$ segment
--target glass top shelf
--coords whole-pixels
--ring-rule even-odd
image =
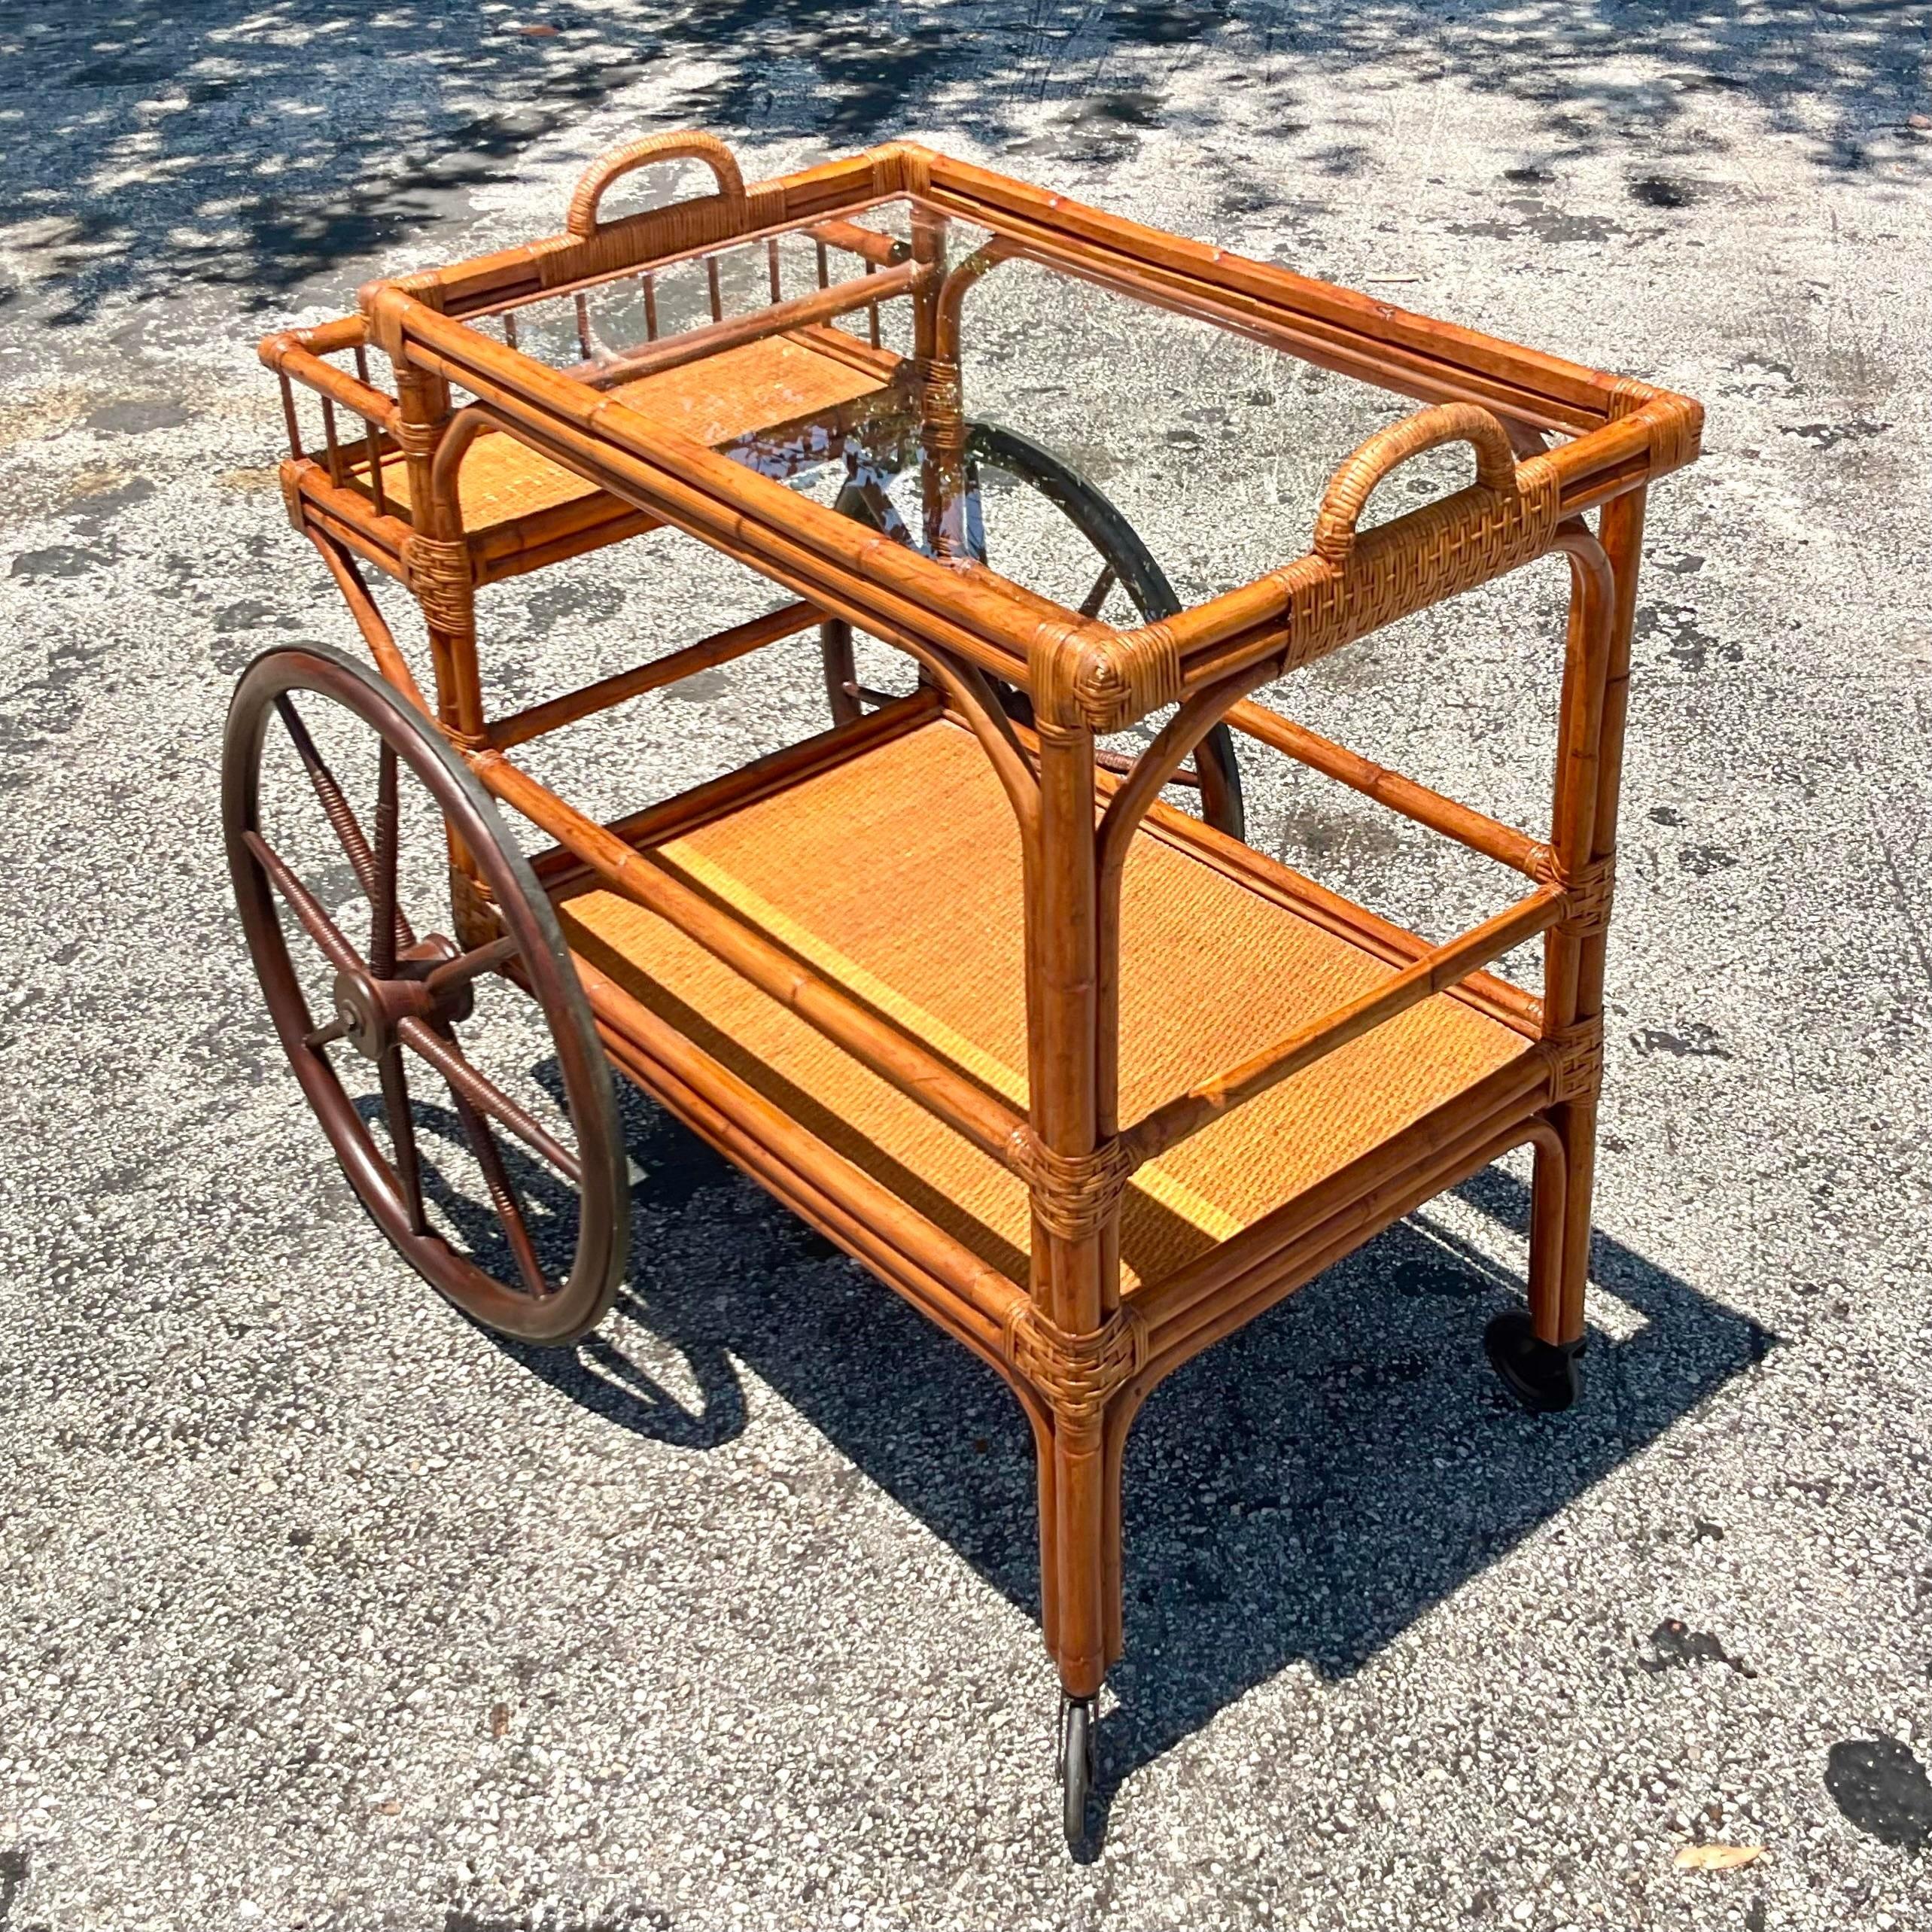
[[[1148,299],[1143,289],[1063,266],[1015,239],[899,196],[473,315],[469,325],[537,361],[933,555],[974,559],[1029,591],[1121,626],[1194,605],[1290,561],[1307,549],[1318,500],[1335,467],[1370,434],[1413,411],[1414,400]],[[1471,452],[1459,446],[1428,452],[1387,481],[1362,519],[1365,528],[1459,488],[1473,476]],[[951,300],[957,314],[957,421],[950,388],[920,381],[919,317]]]

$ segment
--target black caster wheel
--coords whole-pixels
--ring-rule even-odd
[[[1069,1851],[1078,1853],[1085,1844],[1087,1804],[1097,1779],[1097,1701],[1091,1698],[1071,1698],[1063,1694],[1060,1708],[1058,1772],[1063,1790],[1063,1825]]]
[[[1554,1413],[1570,1408],[1581,1390],[1578,1362],[1584,1349],[1583,1340],[1562,1346],[1547,1343],[1537,1337],[1528,1311],[1514,1308],[1495,1316],[1486,1327],[1484,1338],[1487,1356],[1503,1382],[1526,1408],[1535,1413]]]

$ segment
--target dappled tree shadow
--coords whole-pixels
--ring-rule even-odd
[[[530,148],[626,89],[662,125],[709,124],[740,138],[810,138],[838,149],[944,121],[999,149],[1100,164],[1128,155],[1149,129],[1170,123],[1211,148],[1226,103],[1264,111],[1283,140],[1312,132],[1295,170],[1344,177],[1365,164],[1358,146],[1318,138],[1326,84],[1373,88],[1380,73],[1447,76],[1531,106],[1547,166],[1599,151],[1710,155],[1723,144],[1705,126],[1707,98],[1725,93],[1752,102],[1766,126],[1800,135],[1822,169],[1864,169],[1873,141],[1906,138],[1926,47],[1919,11],[1889,0],[1710,11],[1635,0],[1540,1],[1511,8],[1448,0],[1133,0],[1100,8],[1071,0],[863,6],[844,0],[620,0],[594,8],[567,0],[458,8],[424,0],[345,11],[301,0],[189,0],[169,9],[44,0],[0,15],[1,251],[11,269],[0,304],[68,324],[86,321],[104,300],[218,288],[227,303],[266,313],[297,306],[296,291],[467,209],[470,191],[513,172]],[[1678,207],[1699,193],[1696,181],[1638,166],[1629,190],[1640,204]],[[1252,211],[1290,190],[1263,171],[1245,179],[1230,206]],[[1239,87],[1185,88],[1189,68],[1221,62]],[[1515,187],[1535,193],[1535,166]]]

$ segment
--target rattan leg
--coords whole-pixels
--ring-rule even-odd
[[[1584,1333],[1584,1301],[1590,1261],[1597,1103],[1593,1096],[1564,1104],[1552,1110],[1552,1122],[1561,1146],[1561,1246],[1553,1279],[1540,1286],[1532,1275],[1531,1300],[1536,1335],[1543,1342],[1562,1346],[1580,1342]],[[1556,1158],[1538,1145],[1537,1186],[1544,1185],[1541,1173],[1545,1161]]]
[[[1101,1589],[1105,1660],[1109,1667],[1124,1654],[1123,1468],[1125,1444],[1141,1404],[1141,1397],[1123,1390],[1109,1403],[1104,1422],[1103,1450],[1104,1507],[1103,1510]]]
[[[1533,1139],[1534,1164],[1532,1190],[1528,1297],[1535,1334],[1542,1341],[1554,1343],[1562,1339],[1567,1222],[1565,1211],[1568,1157],[1562,1137],[1552,1124]]]
[[[1060,1623],[1060,1544],[1056,1459],[1051,1427],[1036,1425],[1034,1431],[1036,1462],[1040,1568],[1042,1636],[1049,1654],[1057,1656]]]
[[[1043,1548],[1050,1541],[1056,1578],[1056,1614],[1048,1642],[1066,1696],[1085,1699],[1097,1695],[1107,1666],[1106,1637],[1109,1618],[1105,1608],[1109,1547],[1118,1544],[1118,1526],[1109,1523],[1111,1490],[1101,1435],[1098,1430],[1069,1431],[1063,1426],[1056,1428],[1052,1448],[1054,1520],[1051,1536],[1043,1536]]]

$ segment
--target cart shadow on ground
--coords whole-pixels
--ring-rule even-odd
[[[1256,1686],[1299,1664],[1325,1679],[1345,1678],[1413,1623],[1766,1354],[1776,1336],[1600,1232],[1593,1264],[1605,1323],[1593,1327],[1581,1403],[1566,1416],[1532,1419],[1514,1406],[1485,1363],[1483,1325],[1521,1292],[1521,1276],[1486,1256],[1519,1249],[1527,1228],[1528,1189],[1511,1172],[1492,1167],[1380,1238],[1172,1377],[1147,1404],[1130,1441],[1127,1472],[1127,1655],[1109,1680],[1118,1702],[1102,1723],[1101,1812],[1122,1782]],[[630,1278],[613,1321],[574,1350],[497,1345],[556,1392],[617,1426],[688,1450],[720,1446],[742,1432],[747,1413],[741,1365],[823,1433],[842,1455],[1030,1616],[1039,1609],[1031,1439],[1011,1395],[992,1372],[767,1197],[636,1091],[619,1083],[637,1193]],[[1672,1526],[1644,1524],[1632,1535],[1669,1536]]]

